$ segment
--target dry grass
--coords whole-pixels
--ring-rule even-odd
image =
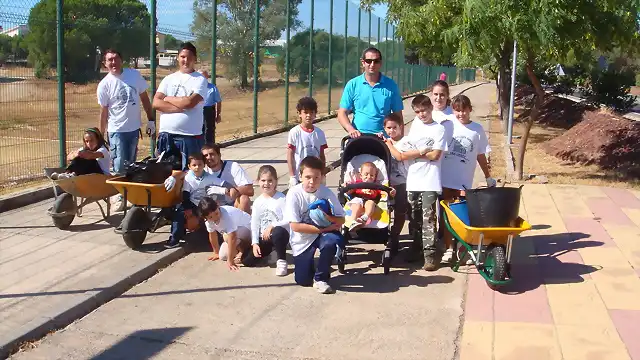
[[[529,174],[541,175],[546,176],[550,184],[575,184],[640,189],[640,179],[624,179],[614,172],[602,170],[597,165],[584,165],[571,163],[557,158],[546,153],[543,148],[543,143],[562,134],[564,129],[547,126],[543,127],[537,124],[532,127],[525,155],[524,168],[525,177]],[[493,176],[497,178],[504,178],[506,171],[504,156],[504,146],[505,141],[496,109],[495,115],[490,121],[490,143],[492,148],[491,159],[491,168]],[[522,136],[524,129],[524,123],[515,122],[513,132],[513,136]],[[520,139],[515,139],[512,148],[514,158],[517,159],[518,153],[517,145]],[[536,182],[534,179],[525,181],[523,183]]]
[[[39,80],[34,78],[31,69],[17,68],[10,71],[4,68],[0,72],[1,85],[0,90],[0,182],[0,195],[12,192],[22,184],[41,180],[43,167],[58,165],[58,157],[57,82],[50,80]],[[222,95],[222,122],[217,125],[216,140],[223,141],[247,136],[253,134],[253,91],[241,91],[228,79],[217,77],[217,85]],[[84,128],[98,125],[99,109],[96,99],[97,82],[84,85],[66,84],[65,89],[67,148],[71,149],[80,146],[81,133]],[[258,96],[258,133],[279,128],[284,125],[285,89],[274,64],[267,64],[262,67],[262,89]],[[289,122],[294,124],[297,120],[296,103],[298,98],[307,95],[307,88],[292,81],[289,91]],[[328,114],[328,87],[314,88],[314,97],[319,103],[319,116]],[[331,94],[333,110],[337,108],[343,88],[334,88]],[[144,157],[150,153],[150,142],[145,138],[140,144],[139,156]],[[172,71],[165,69],[158,69],[158,82]],[[149,76],[149,69],[141,69],[141,74]]]

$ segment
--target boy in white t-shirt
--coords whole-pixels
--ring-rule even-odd
[[[170,238],[164,247],[171,248],[178,247],[180,242],[184,239],[186,232],[185,225],[192,231],[196,231],[199,225],[198,205],[203,198],[207,195],[212,195],[220,193],[224,194],[229,192],[228,185],[222,180],[204,171],[205,164],[203,156],[199,152],[188,156],[188,164],[189,170],[185,176],[182,191],[183,201],[175,207],[172,218],[171,233]]]
[[[291,129],[288,136],[287,162],[290,176],[289,185],[290,188],[296,185],[300,182],[299,175],[298,177],[300,161],[308,156],[313,156],[318,158],[325,164],[325,150],[328,146],[324,132],[320,128],[313,126],[317,113],[317,103],[312,97],[303,97],[298,102],[296,107],[300,120],[300,124]]]
[[[238,266],[249,249],[251,242],[251,215],[241,210],[231,206],[218,206],[215,200],[209,197],[205,197],[200,201],[199,208],[200,214],[207,221],[205,222],[213,252],[212,256],[207,259],[213,261],[220,259],[227,262],[228,268],[233,271],[238,270]],[[224,243],[220,244],[219,240],[218,233],[222,234]]]
[[[471,121],[470,116],[472,106],[469,98],[464,95],[458,95],[452,99],[452,106],[456,119],[454,123],[453,139],[448,152],[445,156],[442,163],[442,183],[443,191],[442,198],[446,201],[454,200],[464,195],[464,189],[472,189],[476,163],[480,165],[486,180],[487,186],[496,186],[496,181],[491,177],[486,156],[491,150],[486,134],[481,124]],[[448,232],[444,232],[443,236],[446,249],[442,261],[447,262],[451,260],[453,255],[452,238]],[[445,228],[443,223],[440,228]]]
[[[390,185],[396,190],[396,194],[394,198],[394,221],[391,230],[391,249],[394,254],[398,249],[398,238],[406,220],[409,206],[408,201],[406,185],[407,177],[407,172],[410,161],[401,161],[399,157],[397,158],[392,155],[390,177]],[[391,113],[385,117],[384,124],[384,129],[389,138],[384,141],[391,145],[400,152],[415,150],[415,147],[410,143],[409,138],[404,136],[404,122],[402,117],[397,113]]]
[[[431,115],[432,107],[429,98],[425,97],[415,106],[418,119],[424,125],[411,133],[409,141],[415,146],[417,150],[411,150],[400,153],[388,140],[387,144],[393,157],[402,161],[412,160],[407,171],[407,190],[410,195],[410,201],[413,212],[412,220],[416,222],[422,221],[421,227],[414,223],[413,245],[415,252],[424,256],[424,269],[428,271],[436,270],[442,255],[442,250],[436,235],[436,214],[434,205],[441,190],[440,165],[444,147],[445,128],[433,120]]]
[[[337,246],[344,246],[344,240],[338,231],[344,223],[344,211],[335,194],[327,187],[322,182],[324,163],[316,157],[308,156],[300,162],[300,173],[301,183],[291,188],[286,195],[285,221],[289,222],[291,231],[290,244],[294,258],[294,277],[297,284],[304,286],[312,285],[319,292],[323,294],[333,293],[333,290],[328,283],[330,277],[331,265],[336,254]],[[332,224],[322,229],[314,225],[310,215],[309,206],[318,200],[326,199],[334,210],[334,216],[325,213],[324,218]],[[314,264],[314,255],[317,248],[320,252],[316,270]]]

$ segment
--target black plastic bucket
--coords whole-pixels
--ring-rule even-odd
[[[514,227],[518,218],[522,186],[518,187],[486,187],[475,189],[466,190],[466,198],[470,224],[473,227]]]

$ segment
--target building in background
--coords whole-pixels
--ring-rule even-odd
[[[19,36],[23,36],[27,34],[29,30],[28,26],[25,23],[24,25],[20,25],[6,29],[7,30],[3,29],[0,25],[0,35],[3,35],[11,37]]]

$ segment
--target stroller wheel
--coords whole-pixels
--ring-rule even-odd
[[[384,274],[389,275],[392,256],[391,251],[390,249],[386,249],[383,253],[382,262]]]
[[[347,260],[346,248],[342,250],[342,254],[341,255],[338,259],[337,264],[338,266],[338,270],[340,274],[345,274],[345,267]]]

